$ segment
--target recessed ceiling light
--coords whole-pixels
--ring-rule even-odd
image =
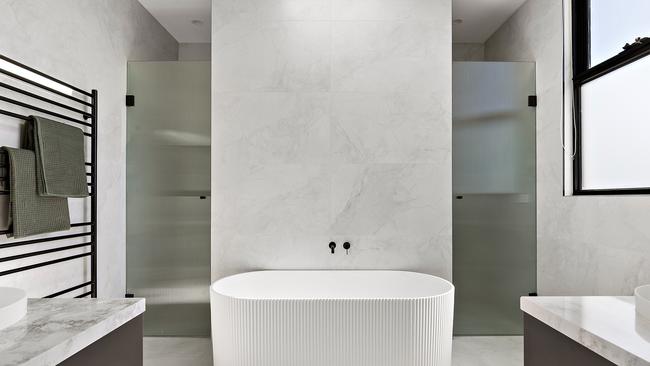
[[[192,24],[198,26],[203,25],[204,22],[201,20],[196,19],[191,21]]]
[[[459,24],[463,23],[463,19],[457,18],[458,19],[454,19],[453,22],[455,24]]]

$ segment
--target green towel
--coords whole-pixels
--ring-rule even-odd
[[[1,148],[7,152],[9,164],[9,181],[10,196],[9,219],[15,239],[33,235],[70,229],[70,220],[67,199],[59,197],[44,197],[39,195],[36,182],[36,161],[34,151],[6,147]]]
[[[38,191],[41,196],[70,197],[88,197],[85,163],[84,142],[84,135],[81,129],[41,117],[33,116],[26,122],[23,137],[23,148],[33,150],[35,154],[37,174],[36,173]]]

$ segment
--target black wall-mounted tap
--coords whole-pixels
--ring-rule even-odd
[[[349,250],[351,246],[352,245],[348,242],[346,242],[343,244],[343,248],[346,250],[346,254],[349,254]]]
[[[332,241],[332,242],[329,243],[329,247],[331,251],[332,255],[333,254],[335,253],[336,243]]]

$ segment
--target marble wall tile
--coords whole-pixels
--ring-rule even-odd
[[[225,28],[241,22],[245,22],[252,21],[256,22],[271,21],[326,21],[331,19],[331,0],[221,0],[213,3],[213,12],[212,23],[213,31],[220,32]]]
[[[328,91],[330,83],[329,79],[330,71],[329,63],[330,57],[329,41],[330,37],[330,25],[326,22],[287,21],[281,22],[262,22],[246,21],[213,34],[213,83],[215,92],[268,91],[302,91],[309,92]]]
[[[214,194],[212,201],[215,206],[222,208],[213,218],[213,224],[222,236],[233,234],[258,235],[288,235],[325,234],[328,228],[329,218],[329,173],[325,166],[312,164],[308,165],[282,165],[278,164],[250,165],[234,163],[215,165],[216,170],[221,177],[214,187],[218,193]]]
[[[332,172],[331,203],[332,225],[331,230],[333,234],[364,235],[406,235],[413,233],[427,237],[437,234],[439,229],[434,223],[448,222],[449,218],[445,215],[451,215],[450,205],[451,195],[444,196],[439,193],[450,187],[440,180],[438,167],[430,164],[369,164],[367,165],[337,165]]]
[[[440,83],[441,72],[445,72],[450,68],[451,50],[451,41],[444,26],[422,22],[404,22],[382,21],[372,22],[360,21],[332,22],[332,91],[359,92],[428,92],[445,89],[445,85]]]
[[[332,20],[353,21],[428,21],[435,22],[444,19],[451,19],[451,10],[447,2],[435,1],[409,0],[397,0],[393,1],[379,0],[357,0],[353,1],[345,0],[331,0]]]
[[[178,43],[136,0],[100,0],[96,1],[64,0],[53,2],[34,0],[0,1],[0,36],[2,47],[1,53],[85,89],[99,89],[98,150],[98,253],[98,289],[100,297],[122,297],[126,286],[126,218],[125,214],[126,108],[124,104],[124,94],[126,90],[126,68],[128,60],[175,60],[178,53]],[[88,279],[87,261],[80,260],[32,271],[27,271],[15,276],[3,277],[0,283],[27,288],[29,296],[38,297],[81,283],[84,278]],[[15,146],[20,131],[12,120],[12,129],[0,133],[0,145]],[[71,217],[76,220],[89,217],[89,206],[73,201]]]
[[[344,3],[338,0],[281,1],[259,0],[214,0],[213,23],[212,218],[212,280],[239,272],[263,269],[401,269],[451,277],[451,4],[449,0],[367,0]],[[335,255],[330,254],[328,244],[332,239],[340,243]],[[344,240],[354,245],[349,255],[342,250]]]
[[[647,244],[650,239],[650,227],[647,223],[650,200],[647,196],[596,196],[564,197],[563,192],[564,159],[561,144],[564,119],[563,92],[564,82],[563,26],[570,26],[563,23],[563,2],[559,0],[529,0],[485,43],[486,59],[492,61],[536,61],[538,105],[537,110],[537,249],[538,292],[543,295],[630,295],[636,286],[650,283],[650,253]]]
[[[214,272],[220,277],[248,271],[271,269],[325,269],[329,267],[328,261],[341,256],[331,255],[327,246],[331,239],[326,235],[304,235],[296,234],[250,235],[243,233],[236,233],[231,236],[227,236],[228,245],[220,245],[213,249],[212,263]]]
[[[330,148],[330,97],[328,93],[219,93],[214,96],[214,112],[220,119],[220,123],[214,126],[216,139],[214,143],[220,147],[219,161],[226,163],[236,162],[257,164],[274,163],[282,164],[303,163],[324,163],[328,161]]]
[[[447,278],[451,278],[451,246],[446,244],[451,240],[450,234],[443,233],[429,237],[418,235],[373,235],[369,236],[337,235],[308,236],[300,235],[239,235],[228,237],[229,245],[220,246],[213,251],[212,264],[218,271],[219,276],[226,276],[242,272],[271,269],[295,270],[300,269],[323,270],[332,269],[407,270],[438,275]],[[335,254],[331,254],[326,244],[333,240],[337,243]],[[344,241],[350,241],[352,245],[348,255],[342,247]]]
[[[331,127],[332,139],[331,145],[333,161],[343,163],[432,163],[443,165],[450,158],[449,143],[451,133],[448,122],[449,117],[449,96],[441,93],[332,93]]]

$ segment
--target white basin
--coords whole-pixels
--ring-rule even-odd
[[[650,285],[641,286],[636,288],[634,292],[635,293],[636,313],[650,320]]]
[[[10,326],[19,321],[23,317],[25,316],[27,307],[27,295],[24,290],[16,288],[4,287],[0,287],[0,330]]]

